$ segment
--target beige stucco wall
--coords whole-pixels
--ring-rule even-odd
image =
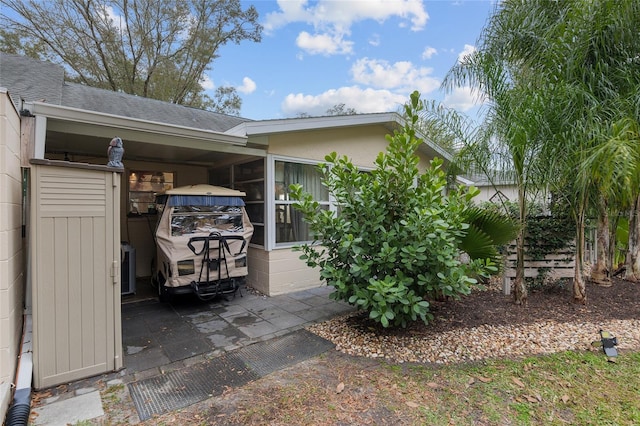
[[[353,128],[346,128],[276,134],[269,136],[269,143],[268,152],[272,154],[318,161],[324,161],[324,157],[333,151],[341,155],[345,155],[352,160],[354,164],[364,167],[372,167],[378,154],[386,150],[387,142],[384,136],[390,132],[385,127],[378,125],[376,126],[365,126]]]
[[[24,254],[23,241],[21,233],[22,213],[20,150],[20,118],[6,92],[0,89],[0,418],[4,419],[10,396],[10,385],[14,379],[22,328],[24,293]]]
[[[269,294],[269,252],[259,248],[252,247],[250,246],[247,251],[247,262],[248,268],[247,285],[259,291],[264,294]]]
[[[478,187],[480,190],[480,194],[473,199],[476,204],[488,201],[499,191],[511,202],[517,202],[518,198],[517,187],[514,185],[499,185],[495,187],[489,186],[484,186]],[[500,202],[497,198],[494,202]]]
[[[335,151],[339,156],[346,155],[356,166],[371,168],[375,166],[374,162],[380,152],[385,152],[388,145],[386,135],[393,133],[383,125],[357,126],[356,127],[275,134],[268,136],[268,153],[270,154],[316,161],[324,161],[326,155]],[[420,151],[415,153],[420,159],[419,168],[424,171],[432,159]]]
[[[319,276],[319,270],[309,268],[299,257],[301,253],[288,249],[278,249],[267,251],[250,247],[248,255],[248,271],[247,284],[259,291],[269,296],[274,296],[322,286]]]

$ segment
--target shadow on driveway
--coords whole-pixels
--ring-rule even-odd
[[[322,287],[270,298],[245,289],[234,297],[218,298],[206,303],[191,295],[177,297],[170,303],[162,303],[155,299],[122,304],[122,324],[124,363],[127,375],[158,368],[195,357],[213,357],[239,348],[287,334],[316,322],[320,322],[341,314],[353,312],[354,308],[346,304],[328,299],[333,288]]]

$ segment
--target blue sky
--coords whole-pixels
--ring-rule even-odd
[[[258,10],[261,24],[265,27],[261,43],[246,42],[224,46],[204,81],[205,87],[234,86],[243,100],[241,116],[252,119],[273,119],[295,117],[302,113],[324,116],[329,108],[342,103],[360,113],[396,111],[414,89],[420,91],[424,99],[433,99],[472,115],[478,110],[467,87],[446,94],[439,88],[443,78],[460,56],[473,49],[480,33],[495,5],[495,1],[401,0],[259,0],[242,2],[244,8],[253,3]]]

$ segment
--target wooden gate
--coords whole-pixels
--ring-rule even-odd
[[[122,365],[122,349],[120,303],[120,174],[108,167],[43,160],[32,160],[30,189],[30,270],[32,275],[33,319],[34,387],[39,389],[119,369]]]

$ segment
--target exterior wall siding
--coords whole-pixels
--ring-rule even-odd
[[[286,248],[267,251],[255,248],[250,248],[248,256],[249,274],[247,278],[247,284],[253,288],[269,296],[274,296],[322,286],[319,276],[319,270],[310,269],[299,257],[301,253]]]
[[[382,126],[365,126],[367,127],[333,129],[308,132],[300,132],[270,135],[268,153],[317,161],[324,161],[325,156],[334,151],[341,155],[345,155],[353,161],[357,166],[366,167],[373,167],[375,160],[379,153],[385,151],[388,143],[384,136],[390,132]]]
[[[0,417],[4,418],[11,397],[11,384],[14,379],[23,322],[24,286],[24,249],[21,231],[22,219],[22,182],[20,162],[20,119],[6,91],[0,91]]]
[[[492,197],[496,196],[497,190],[501,192],[509,201],[517,203],[518,199],[517,187],[514,185],[501,185],[494,188],[491,186],[482,186],[478,187],[481,191],[479,195],[472,200],[477,204],[484,202],[490,201]],[[498,198],[494,202],[499,203]]]
[[[247,279],[247,285],[255,289],[264,294],[269,295],[269,252],[259,248],[249,247],[247,255],[248,272]]]
[[[269,262],[270,272],[269,276],[270,282],[270,290],[269,295],[274,296],[317,287],[322,285],[319,275],[319,270],[309,268],[299,257],[301,253],[288,249],[277,249],[269,252],[270,256]]]

